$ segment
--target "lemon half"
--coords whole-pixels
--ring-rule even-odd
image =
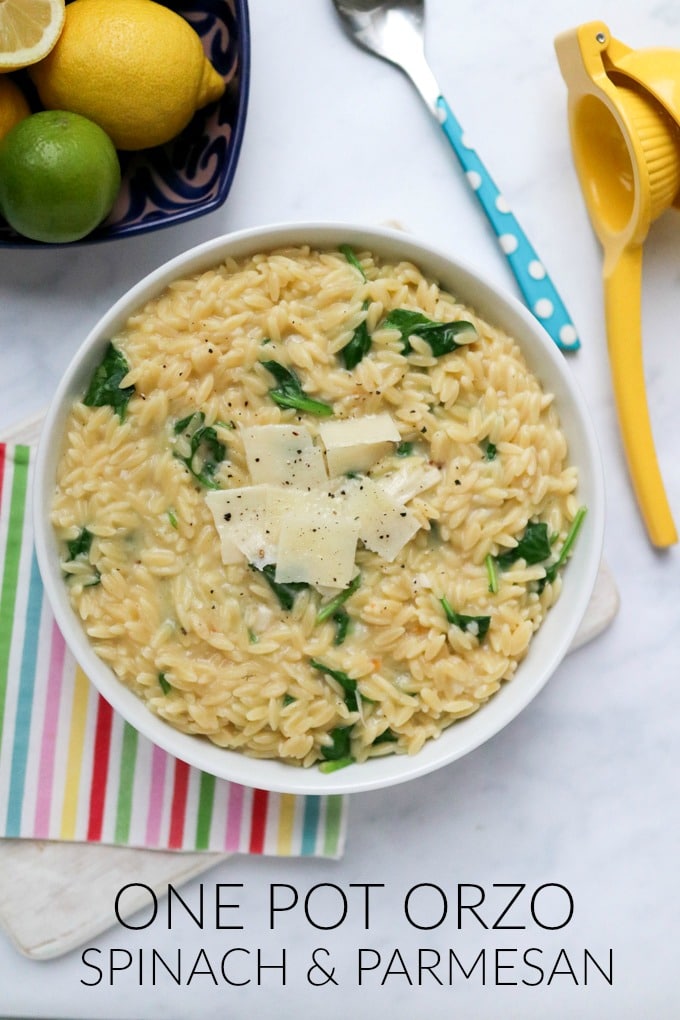
[[[35,63],[45,57],[55,45],[62,29],[65,17],[65,0],[0,0],[0,72],[13,71]]]

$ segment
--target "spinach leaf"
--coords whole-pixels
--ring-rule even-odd
[[[358,700],[361,696],[357,689],[357,680],[350,677],[344,672],[330,667],[316,660],[312,659],[311,664],[314,669],[333,678],[342,688],[345,693],[345,704],[350,711],[359,711],[359,706]]]
[[[439,322],[431,320],[421,312],[404,309],[392,309],[380,325],[399,330],[403,346],[403,353],[407,354],[412,350],[409,337],[415,335],[423,339],[429,344],[433,357],[439,357],[451,352],[463,345],[457,342],[456,337],[472,333],[476,335],[476,330],[472,323],[465,320],[446,322]]]
[[[68,560],[72,561],[80,558],[89,562],[89,555],[93,538],[92,534],[85,526],[74,539],[66,542],[68,556]],[[101,582],[101,576],[100,571],[91,563],[91,575],[88,579],[82,580],[82,588],[93,587],[97,585]]]
[[[316,621],[317,624],[321,623],[332,617],[337,610],[357,591],[361,583],[361,575],[357,574],[347,587],[322,607],[317,614]]]
[[[350,265],[352,265],[360,274],[363,280],[366,281],[366,276],[362,266],[352,247],[348,244],[339,244],[339,250],[344,256]]]
[[[194,478],[207,488],[214,489],[220,488],[213,477],[226,454],[226,447],[218,438],[214,427],[204,425],[205,415],[200,410],[175,423],[174,430],[175,435],[182,436],[189,446],[189,454],[183,455],[175,449],[174,456],[183,462]]]
[[[332,617],[336,632],[333,643],[336,646],[341,645],[345,640],[349,631],[351,621],[349,615],[345,610],[341,608],[334,613]]]
[[[158,681],[162,691],[164,695],[168,695],[172,691],[172,687],[168,680],[167,681],[166,675],[163,671],[158,674]]]
[[[282,700],[282,705],[284,708],[296,702],[296,698],[288,693],[284,693]]]
[[[354,759],[350,754],[348,756],[334,760],[327,760],[322,762],[319,766],[319,771],[325,774],[333,773],[354,763]]]
[[[498,578],[495,561],[491,554],[487,554],[485,558],[485,565],[487,574],[488,586],[488,591],[493,594],[498,593]]]
[[[484,459],[487,461],[493,461],[496,457],[497,453],[497,449],[496,445],[488,441],[484,450]]]
[[[83,400],[86,406],[96,407],[110,405],[118,415],[121,421],[124,419],[128,403],[135,390],[135,386],[121,387],[120,384],[130,369],[124,356],[109,342],[102,360],[96,369],[91,379]]]
[[[294,372],[275,361],[262,361],[261,363],[274,378],[279,385],[269,390],[270,397],[280,406],[286,408],[292,408],[303,411],[322,417],[331,416],[334,408],[327,404],[310,398],[303,390],[299,379]]]
[[[448,622],[466,632],[471,633],[481,642],[487,634],[490,623],[490,616],[472,616],[460,614],[453,610],[446,597],[442,597],[440,601],[445,613]]]
[[[368,331],[366,318],[364,318],[360,324],[356,327],[350,340],[340,351],[345,368],[349,370],[353,369],[364,357],[369,352],[372,342],[372,338]],[[364,302],[363,307],[365,311],[369,306],[369,302]]]
[[[80,556],[88,556],[91,547],[93,536],[91,532],[85,527],[84,527],[75,539],[67,541],[68,559],[73,560]]]
[[[330,731],[329,735],[332,741],[331,746],[323,746],[320,748],[321,754],[327,761],[337,761],[349,758],[351,761],[351,732],[352,726],[348,727],[338,727]]]
[[[385,731],[375,738],[371,745],[373,746],[379,745],[385,743],[394,743],[398,741],[397,735],[388,727]]]
[[[540,580],[538,589],[540,593],[547,583],[553,583],[559,570],[563,567],[567,560],[580,531],[587,511],[587,507],[581,507],[577,512],[556,561],[552,564],[546,567],[546,572],[545,577]]]
[[[344,608],[344,604],[361,585],[361,575],[357,574],[346,589],[341,592],[322,607],[317,614],[316,623],[322,623],[331,618],[335,626],[334,646],[338,646],[345,641],[350,627],[350,617]]]
[[[260,571],[276,596],[280,605],[284,610],[288,611],[292,610],[296,595],[301,591],[309,587],[306,582],[276,582],[275,577],[276,565],[270,564],[263,567]],[[250,564],[253,569],[260,570],[254,564]]]
[[[523,535],[519,540],[517,545],[496,557],[496,563],[502,569],[506,569],[520,559],[524,559],[527,565],[541,563],[551,555],[551,547],[547,524],[543,522],[530,522],[527,526]]]
[[[413,451],[413,442],[401,441],[397,446],[395,452],[396,456],[400,457],[404,457],[411,456]]]

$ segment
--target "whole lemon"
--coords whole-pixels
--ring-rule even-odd
[[[0,142],[0,211],[15,230],[33,240],[55,243],[71,242],[87,235],[106,217],[115,202],[121,179],[118,157],[112,142],[99,126],[78,114],[62,111],[41,111],[21,120]]]
[[[4,137],[13,126],[30,114],[30,107],[22,91],[14,81],[5,75],[0,75],[0,140]]]
[[[152,0],[76,0],[67,5],[65,23],[58,41],[47,57],[31,67],[31,75],[44,106],[50,109],[66,109],[82,114],[100,125],[120,150],[135,150],[156,146],[173,138],[188,124],[196,110],[221,96],[225,87],[223,80],[205,57],[199,36],[181,16]]]

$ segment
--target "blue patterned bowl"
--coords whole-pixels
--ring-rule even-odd
[[[197,112],[188,126],[174,139],[165,145],[132,153],[121,153],[122,186],[111,215],[79,244],[126,237],[172,225],[212,212],[224,202],[230,189],[237,165],[246,118],[249,82],[250,44],[247,0],[208,0],[193,3],[169,0],[164,4],[185,17],[202,39],[204,51],[227,84],[221,100]],[[0,247],[44,247],[19,235],[0,216]],[[33,101],[33,108],[39,109],[39,102]]]

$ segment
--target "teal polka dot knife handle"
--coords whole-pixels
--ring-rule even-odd
[[[437,111],[442,128],[466,174],[469,183],[486,214],[497,236],[501,247],[516,278],[527,305],[560,349],[570,351],[578,349],[580,345],[576,330],[559,295],[544,266],[490,175],[474,149],[470,147],[462,129],[443,96],[437,98]]]

